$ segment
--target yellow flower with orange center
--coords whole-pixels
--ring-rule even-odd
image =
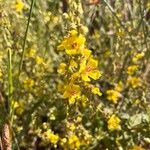
[[[81,53],[81,51],[84,47],[85,41],[86,41],[84,36],[81,34],[78,35],[78,32],[76,30],[72,30],[71,32],[70,30],[70,33],[68,37],[66,37],[58,47],[58,50],[65,50],[65,52],[69,55],[75,55]]]
[[[69,103],[72,104],[75,102],[76,98],[79,98],[81,93],[81,90],[79,85],[71,84],[70,84],[66,86],[65,91],[63,95],[64,98],[68,98],[69,99]]]
[[[81,77],[83,81],[91,81],[90,77],[91,78],[95,80],[99,79],[101,75],[100,71],[97,69],[98,65],[98,61],[94,59],[91,57],[87,60],[85,58],[85,61],[84,59],[82,63],[81,61],[79,72],[81,73]]]

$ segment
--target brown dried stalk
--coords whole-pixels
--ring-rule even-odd
[[[4,123],[4,124],[2,128],[1,142],[2,148],[0,149],[5,150],[11,150],[12,145],[11,144],[11,138],[10,127],[8,123]]]

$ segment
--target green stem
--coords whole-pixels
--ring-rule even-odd
[[[30,9],[28,20],[26,29],[23,43],[22,49],[22,53],[20,62],[19,67],[19,71],[18,75],[19,77],[22,69],[22,67],[23,61],[25,52],[25,48],[26,44],[27,36],[29,28],[29,25],[31,20],[33,9],[33,5],[34,7],[35,0],[32,0],[31,4]]]
[[[12,57],[11,50],[12,49],[8,49],[8,114],[10,117],[11,109],[12,98],[13,90],[13,84],[12,69],[12,59],[11,55]]]

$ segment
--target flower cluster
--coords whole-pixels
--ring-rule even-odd
[[[95,59],[92,54],[91,50],[87,49],[85,46],[85,41],[86,41],[85,37],[76,30],[71,30],[68,36],[64,38],[64,39],[58,47],[58,50],[63,51],[65,51],[65,53],[68,57],[67,56],[68,62],[66,63],[64,62],[59,65],[58,69],[58,73],[62,74],[64,77],[64,86],[62,90],[63,92],[63,98],[68,99],[70,104],[73,104],[78,98],[78,100],[88,96],[88,92],[94,93],[95,94],[101,96],[101,92],[100,92],[99,88],[91,84],[91,81],[99,79],[101,77],[101,73],[98,69],[98,60]]]
[[[131,88],[136,88],[140,86],[141,86],[141,81],[140,77],[137,76],[137,72],[139,68],[139,65],[140,61],[144,56],[145,55],[144,52],[139,53],[135,54],[135,55],[132,60],[133,65],[130,65],[127,69],[127,74],[129,75],[127,81],[127,85],[133,87]]]

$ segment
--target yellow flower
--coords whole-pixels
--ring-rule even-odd
[[[52,144],[56,144],[59,140],[59,136],[56,134],[54,134],[51,130],[49,130],[44,133],[48,141],[49,140]]]
[[[44,61],[42,57],[38,56],[37,55],[36,59],[35,59],[37,64],[40,65],[40,64],[44,64]]]
[[[99,79],[101,75],[100,71],[98,69],[97,71],[98,61],[92,58],[89,58],[87,62],[87,60],[83,60],[83,62],[81,62],[80,67],[79,73],[80,72],[81,73],[81,77],[83,81],[91,81],[90,78],[94,79],[95,80]]]
[[[65,70],[66,68],[66,64],[65,63],[61,63],[58,68],[57,71],[58,73],[63,74],[64,74],[66,70]]]
[[[133,145],[135,146],[131,149],[129,150],[146,150],[140,146],[136,145]]]
[[[92,93],[96,94],[100,96],[102,95],[102,94],[99,89],[98,87],[94,87],[93,89],[92,87]]]
[[[136,54],[133,58],[132,60],[134,63],[141,59],[145,56],[145,53],[143,52]]]
[[[87,49],[82,49],[81,53],[84,58],[89,58],[89,57],[91,54],[92,53],[91,50]]]
[[[69,103],[72,104],[75,102],[76,98],[79,98],[81,93],[81,90],[79,85],[71,84],[70,84],[66,86],[64,94],[63,93],[64,98],[68,98],[69,99]]]
[[[120,129],[120,123],[121,121],[116,115],[112,115],[109,119],[107,123],[108,123],[108,128],[109,130],[113,130]]]
[[[22,0],[16,0],[16,3],[15,8],[17,12],[21,12],[22,11],[24,7],[24,2],[23,4]]]
[[[24,111],[25,105],[23,102],[24,101],[12,101],[12,104],[11,104],[15,111],[15,115],[16,114],[19,116],[21,116]]]
[[[132,65],[127,68],[127,72],[129,75],[133,75],[135,72],[136,70],[137,72],[138,66],[136,65]]]
[[[27,51],[29,52],[25,55],[28,57],[34,57],[36,53],[36,50],[35,49],[31,49]]]
[[[80,78],[80,73],[78,72],[74,73],[73,73],[70,78],[71,82],[74,82],[79,76]]]
[[[81,145],[80,140],[76,135],[72,135],[71,137],[70,135],[68,142],[70,149],[75,150],[75,149],[79,149]]]
[[[78,116],[76,120],[79,124],[82,120],[82,117],[80,116]]]
[[[107,97],[107,99],[111,101],[116,104],[119,99],[121,96],[121,95],[118,91],[114,90],[108,90],[106,91]]]
[[[130,87],[130,84],[132,88],[136,88],[140,86],[141,86],[141,82],[140,78],[136,77],[129,77],[127,81],[127,86],[128,84]]]
[[[81,34],[78,35],[78,32],[76,30],[72,30],[71,32],[70,30],[70,35],[64,39],[60,45],[58,46],[58,50],[65,50],[65,51],[68,55],[72,55],[79,54],[84,47],[85,41],[85,37]]]
[[[24,80],[24,86],[27,90],[28,89],[33,87],[35,82],[33,81],[35,80],[33,80],[29,78],[29,79]]]

